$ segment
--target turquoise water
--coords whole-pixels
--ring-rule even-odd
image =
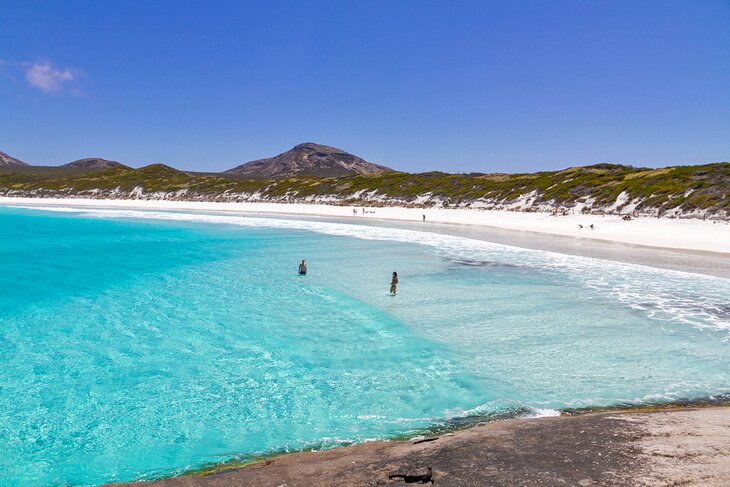
[[[40,210],[0,208],[0,485],[86,485],[174,474],[209,463],[275,451],[323,447],[414,432],[444,419],[478,415],[537,415],[561,408],[695,398],[730,393],[730,280],[518,248],[437,234],[313,221],[122,210]],[[387,296],[391,271],[400,275],[399,296]],[[295,275],[301,257],[310,263],[308,276]]]

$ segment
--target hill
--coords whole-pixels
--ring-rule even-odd
[[[20,167],[24,166],[28,166],[28,164],[10,156],[4,152],[0,152],[0,167],[7,167],[16,166]]]
[[[107,168],[125,166],[119,162],[107,160],[100,158],[84,158],[62,165],[61,167],[71,168],[88,169],[105,169]]]
[[[241,176],[259,179],[280,178],[299,176],[334,177],[352,174],[371,174],[392,171],[390,168],[370,163],[354,155],[334,147],[312,143],[302,143],[289,150],[274,157],[251,161],[231,169],[225,172]]]

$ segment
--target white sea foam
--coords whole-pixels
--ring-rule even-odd
[[[730,331],[730,305],[726,299],[730,294],[730,280],[722,278],[579,256],[575,256],[540,250],[525,249],[475,239],[411,230],[330,222],[183,212],[134,210],[130,209],[97,209],[56,206],[35,206],[23,208],[59,212],[74,212],[86,217],[145,219],[231,225],[237,226],[312,231],[329,235],[370,240],[383,240],[428,246],[437,249],[439,253],[447,257],[475,261],[492,261],[496,263],[553,272],[560,272],[579,287],[584,286],[597,290],[600,294],[614,299],[654,320],[681,323],[703,329]]]
[[[559,410],[551,409],[542,409],[536,408],[534,409],[534,413],[531,417],[537,418],[544,417],[555,417],[560,416],[561,412]]]
[[[66,213],[76,213],[85,212],[85,210],[83,209],[71,207],[53,206],[32,206],[12,205],[8,205],[8,207],[13,208],[34,210],[47,211],[61,212]]]
[[[533,418],[559,416],[560,410],[545,408],[536,408],[515,400],[493,400],[472,408],[464,410],[459,408],[455,409],[451,409],[444,412],[444,417],[450,419],[468,417],[483,417],[487,418],[492,417],[496,418],[505,417],[518,417]]]

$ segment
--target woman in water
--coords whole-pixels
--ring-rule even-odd
[[[399,281],[398,279],[397,272],[394,271],[392,274],[392,278],[390,288],[390,293],[394,295],[396,294],[396,288]]]

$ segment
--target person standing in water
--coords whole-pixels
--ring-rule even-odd
[[[298,271],[300,275],[306,275],[307,271],[307,266],[304,259],[303,258],[301,262],[299,265]]]
[[[390,293],[394,295],[397,294],[396,291],[397,285],[399,281],[398,278],[397,272],[394,271],[392,274],[392,278],[390,288]]]

